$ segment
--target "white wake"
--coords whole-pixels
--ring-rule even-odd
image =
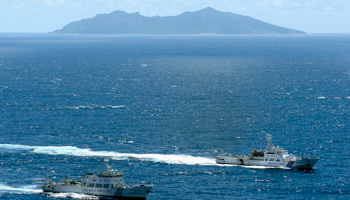
[[[26,193],[39,193],[43,191],[39,189],[36,189],[37,186],[33,185],[23,186],[17,188],[15,187],[10,186],[4,183],[0,183],[0,193],[6,192],[9,193],[23,194]]]
[[[236,165],[224,164],[217,164],[214,158],[198,157],[189,155],[181,154],[146,154],[126,153],[122,153],[111,151],[94,151],[90,149],[82,149],[77,147],[69,146],[31,146],[11,144],[0,144],[0,150],[3,149],[25,151],[30,151],[35,153],[53,155],[66,155],[70,156],[93,157],[109,157],[114,160],[123,160],[134,159],[144,161],[157,162],[161,163],[174,164],[193,165],[214,166],[223,166],[228,167],[232,166],[257,169],[262,169],[275,168],[277,167],[259,166]],[[283,169],[283,167],[279,167]]]
[[[146,154],[126,153],[122,153],[111,151],[94,151],[90,149],[83,149],[71,146],[31,146],[11,144],[0,144],[0,149],[19,150],[25,151],[29,151],[41,154],[58,155],[81,156],[85,157],[92,156],[99,156],[97,157],[105,156],[115,160],[120,160],[135,159],[145,161],[157,162],[171,164],[197,165],[217,165],[214,158],[197,157],[188,155],[180,154]]]
[[[20,194],[38,194],[44,192],[40,189],[36,189],[38,188],[38,186],[34,185],[29,185],[25,186],[17,187],[10,186],[5,183],[0,183],[0,195],[1,193]],[[65,199],[69,197],[75,199],[95,200],[99,199],[99,198],[95,196],[82,194],[74,193],[51,193],[49,192],[45,194],[47,195],[54,198],[65,198]]]

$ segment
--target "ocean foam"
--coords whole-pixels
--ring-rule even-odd
[[[288,170],[292,168],[283,167],[275,166],[277,167],[273,166],[258,166],[248,165],[250,166],[246,165],[238,165],[238,166],[246,168],[257,169],[277,169],[275,168],[282,169],[288,169]]]
[[[122,105],[117,106],[107,105],[107,107],[114,108],[115,109],[122,108],[126,108],[126,106]]]
[[[17,188],[15,187],[8,186],[8,185],[4,183],[0,183],[0,195],[1,193],[22,194],[36,194],[44,192],[40,189],[35,189],[39,187],[39,186],[34,185],[22,186]],[[81,199],[85,199],[92,200],[99,199],[97,196],[81,194],[77,193],[54,193],[48,192],[47,195],[54,198],[66,198]]]
[[[99,198],[99,197],[91,195],[80,194],[76,193],[47,193],[50,197],[57,198],[70,198],[77,199],[92,200],[96,200],[94,199],[98,200]]]
[[[32,185],[24,186],[17,188],[6,185],[8,184],[0,183],[0,193],[14,193],[18,194],[29,193],[39,193],[43,191],[39,189],[34,189],[38,187],[36,185]]]
[[[83,149],[71,146],[31,146],[11,144],[0,144],[0,148],[4,149],[19,150],[26,151],[30,151],[41,154],[56,155],[82,156],[98,156],[98,157],[102,156],[111,157],[111,159],[117,160],[138,159],[138,160],[156,162],[171,164],[198,165],[217,165],[214,158],[197,157],[188,155],[180,154],[177,155],[173,154],[145,154],[125,153],[121,153],[110,151],[94,151],[90,149]]]
[[[82,105],[78,106],[69,106],[65,108],[70,109],[77,109],[75,110],[84,109],[105,109],[109,108],[116,109],[123,109],[127,108],[126,106],[122,105],[116,105],[118,106],[110,105],[105,105],[107,106],[101,105]]]

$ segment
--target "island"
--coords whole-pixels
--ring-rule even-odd
[[[149,35],[162,34],[166,35],[171,34],[179,35],[178,34],[190,35],[197,34],[219,35],[244,34],[306,34],[305,32],[288,28],[286,28],[274,25],[249,17],[229,12],[222,12],[209,7],[207,8],[193,12],[185,12],[176,16],[168,16],[162,17],[158,16],[150,17],[140,15],[138,12],[134,13],[127,13],[123,11],[115,11],[109,14],[99,14],[92,18],[85,19],[78,21],[72,22],[66,25],[61,29],[53,31],[54,34],[151,34]]]

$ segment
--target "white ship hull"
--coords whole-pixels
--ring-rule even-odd
[[[316,163],[319,159],[317,158],[308,159],[310,158],[304,158],[300,160],[290,161],[279,161],[281,162],[266,161],[263,159],[254,159],[247,156],[243,157],[242,157],[221,156],[217,157],[216,162],[219,164],[230,164],[239,165],[256,166],[277,167],[285,168],[300,169],[312,169],[312,168]]]
[[[138,185],[128,186],[124,185],[124,173],[110,168],[112,167],[108,165],[109,159],[105,159],[106,168],[106,172],[100,172],[96,175],[92,173],[87,174],[78,182],[65,176],[61,183],[54,183],[52,180],[52,175],[47,175],[44,181],[44,185],[40,188],[45,192],[62,193],[78,193],[82,194],[99,196],[120,199],[146,199],[147,195],[150,193],[153,186],[147,185]]]
[[[279,146],[275,147],[272,143],[272,136],[268,134],[266,138],[268,142],[268,144],[264,152],[261,150],[254,150],[247,156],[218,156],[216,160],[217,164],[230,164],[241,165],[256,166],[277,167],[297,169],[305,169],[309,170],[313,168],[313,167],[320,158],[304,158],[298,157],[292,154],[289,154],[288,151]]]
[[[107,197],[115,198],[120,199],[145,199],[152,188],[152,186],[146,186],[144,185],[127,187],[113,188],[103,189],[105,188],[92,188],[80,186],[81,185],[77,186],[66,185],[56,184],[58,185],[50,186],[43,186],[42,188],[44,192],[63,193],[77,193],[91,195]]]

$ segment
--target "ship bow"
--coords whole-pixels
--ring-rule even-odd
[[[292,166],[292,168],[301,169],[305,169],[309,170],[312,169],[319,159],[320,158],[304,158],[300,161],[295,162]]]

